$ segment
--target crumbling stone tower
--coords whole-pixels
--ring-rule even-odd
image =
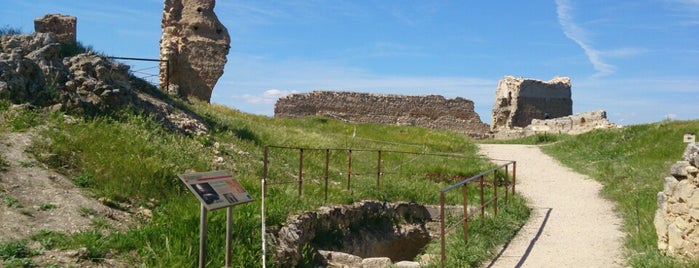
[[[571,83],[569,77],[556,77],[548,81],[543,81],[532,79],[517,78],[510,76],[506,76],[499,81],[496,91],[495,98],[495,103],[492,112],[491,131],[507,130],[519,127],[527,127],[532,121],[532,119],[545,119],[562,117],[572,115]]]
[[[165,0],[162,22],[162,36],[160,42],[160,59],[164,61],[160,65],[160,84],[162,89],[185,98],[194,97],[209,102],[214,86],[222,75],[230,47],[230,37],[226,28],[218,19],[214,12],[215,0]]]

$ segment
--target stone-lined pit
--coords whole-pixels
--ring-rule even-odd
[[[302,260],[302,255],[309,256],[309,252],[315,256],[314,262],[318,265],[327,265],[338,260],[329,259],[334,255],[327,252],[340,252],[353,255],[354,261],[361,263],[363,259],[380,257],[389,258],[392,262],[411,261],[417,256],[422,253],[424,248],[437,233],[431,234],[430,227],[437,224],[433,220],[433,213],[425,206],[413,203],[389,203],[374,201],[362,201],[349,205],[343,205],[331,207],[323,207],[316,211],[312,211],[289,217],[286,224],[278,231],[275,259],[279,267],[296,267]]]

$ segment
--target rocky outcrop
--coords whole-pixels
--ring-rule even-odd
[[[47,107],[51,109],[80,113],[94,114],[127,107],[153,115],[157,120],[161,120],[167,128],[180,132],[200,135],[207,132],[207,127],[197,118],[168,104],[162,100],[145,93],[153,86],[130,75],[128,66],[114,62],[103,56],[89,52],[63,58],[59,57],[60,45],[52,33],[37,33],[30,35],[8,35],[0,37],[0,99],[6,99],[16,104],[28,104],[39,107]]]
[[[699,214],[699,143],[689,143],[683,155],[683,161],[679,161],[672,165],[670,169],[671,176],[665,178],[663,190],[657,194],[658,208],[655,215],[654,223],[658,239],[658,248],[667,255],[680,256],[695,260],[699,260]]]
[[[504,130],[508,130],[519,127],[523,128],[531,124],[533,119],[547,119],[568,116],[572,114],[571,82],[569,78],[565,77],[556,77],[548,81],[543,81],[532,79],[517,78],[510,76],[506,76],[499,81],[495,95],[495,103],[492,112],[491,130],[495,132]]]
[[[34,23],[35,33],[53,33],[59,43],[70,44],[75,44],[77,40],[76,41],[76,36],[77,18],[73,16],[68,15],[56,14],[48,14],[41,18],[35,18]]]
[[[372,123],[419,126],[429,128],[450,130],[466,134],[475,137],[484,137],[488,131],[488,125],[483,123],[478,115],[474,110],[474,103],[470,100],[461,98],[447,99],[439,95],[419,96],[393,95],[347,92],[323,91],[315,91],[305,94],[293,94],[279,99],[275,105],[275,117],[282,117],[299,118],[308,116],[319,115],[327,116],[355,123]]]
[[[165,0],[162,22],[162,36],[160,42],[160,59],[165,61],[160,63],[160,82],[161,88],[185,98],[194,97],[209,102],[214,87],[223,72],[230,46],[230,38],[227,30],[214,13],[215,0]]]

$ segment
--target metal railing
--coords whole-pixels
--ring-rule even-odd
[[[106,58],[117,60],[137,61],[148,62],[158,62],[158,66],[150,66],[143,68],[130,71],[137,77],[143,79],[152,83],[159,87],[163,92],[169,92],[170,78],[170,64],[168,60],[149,58],[122,57],[110,56]],[[159,77],[159,70],[162,65],[165,65],[164,85],[160,85],[160,82],[158,78],[158,83],[154,83],[148,79],[155,77]],[[158,68],[158,73],[154,73],[148,70],[156,69],[154,68]]]
[[[398,170],[402,166],[423,157],[458,158],[465,158],[468,156],[457,154],[446,154],[419,152],[411,152],[391,150],[349,149],[313,148],[278,146],[266,145],[264,149],[263,170],[263,192],[266,197],[268,186],[274,184],[290,184],[294,183],[298,184],[298,196],[303,195],[303,190],[304,182],[308,179],[305,170],[306,165],[305,160],[309,158],[306,154],[313,153],[317,154],[319,153],[323,154],[324,163],[322,167],[323,173],[320,179],[324,182],[324,200],[327,201],[330,175],[331,161],[331,153],[336,157],[340,154],[344,154],[346,166],[340,167],[345,172],[346,180],[346,190],[351,191],[353,179],[361,176],[365,178],[370,177],[375,178],[376,184],[376,189],[380,192],[382,184],[382,177],[389,175],[413,176],[417,174],[410,174],[402,173]],[[294,179],[278,182],[268,182],[270,167],[270,149],[294,150],[298,152],[298,173],[294,174]],[[375,158],[375,165],[368,165],[365,163],[357,169],[358,164],[355,160],[358,153],[362,153],[366,159],[368,153]],[[386,167],[386,163],[382,163],[388,154],[394,155],[396,154],[413,156],[404,158],[399,162],[392,162],[393,167]],[[426,174],[421,174],[426,177],[434,177],[434,175]],[[288,178],[292,174],[286,174]]]
[[[512,195],[515,195],[516,175],[516,161],[508,161],[508,162],[486,171],[443,188],[440,191],[440,213],[441,267],[445,267],[446,261],[446,234],[457,228],[459,224],[463,224],[464,241],[468,244],[468,220],[477,213],[480,213],[481,224],[485,224],[485,214],[486,206],[493,203],[493,214],[496,218],[498,211],[498,200],[499,196],[498,187],[500,184],[504,184],[505,203],[509,202],[509,189],[512,188]],[[446,192],[462,188],[463,215],[461,219],[449,226],[446,226],[445,206]],[[479,209],[470,214],[468,211],[468,194],[467,187],[470,182],[478,183],[480,198],[480,204]],[[493,194],[491,198],[486,201],[484,197],[486,177],[491,174],[493,179],[492,184]],[[504,181],[499,181],[498,171],[504,170]],[[511,184],[508,180],[509,176],[509,167],[512,166]]]

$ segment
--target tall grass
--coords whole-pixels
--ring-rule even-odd
[[[634,267],[698,267],[699,263],[687,263],[664,256],[657,249],[657,239],[653,221],[654,215],[657,208],[656,195],[663,187],[663,178],[669,176],[669,168],[672,163],[681,159],[682,153],[686,145],[682,140],[683,134],[699,130],[699,121],[679,121],[630,126],[616,130],[600,130],[565,139],[557,143],[542,147],[545,152],[554,156],[566,165],[603,183],[603,195],[616,202],[616,211],[624,219],[623,231],[627,234],[625,245],[628,250],[628,263]]]
[[[198,249],[199,203],[177,178],[175,174],[216,169],[229,169],[257,201],[234,207],[233,262],[235,266],[260,266],[261,250],[260,180],[264,145],[354,149],[352,186],[350,191],[345,189],[346,169],[346,151],[339,151],[331,160],[335,184],[330,188],[325,202],[322,181],[318,180],[324,166],[321,155],[308,153],[304,165],[305,177],[302,197],[298,197],[296,185],[274,185],[269,188],[266,206],[266,224],[273,229],[282,226],[288,215],[330,204],[344,204],[366,199],[390,201],[409,201],[436,204],[440,188],[453,182],[448,179],[438,179],[415,175],[424,173],[466,176],[477,174],[492,165],[477,155],[474,143],[464,135],[443,131],[434,131],[421,128],[362,124],[355,125],[319,117],[303,119],[277,119],[247,114],[222,106],[205,103],[186,104],[176,101],[176,105],[195,113],[204,119],[210,127],[209,135],[191,137],[169,132],[147,115],[134,114],[128,111],[66,122],[60,113],[32,117],[46,126],[30,151],[43,163],[64,173],[93,196],[129,202],[137,206],[156,202],[152,219],[136,229],[123,232],[97,230],[71,235],[44,233],[31,238],[38,242],[52,241],[55,248],[88,247],[90,260],[97,261],[106,256],[118,255],[128,259],[134,266],[161,267],[190,267],[196,265]],[[489,222],[482,227],[472,227],[475,236],[489,243],[474,242],[468,246],[470,251],[452,250],[449,258],[455,263],[473,265],[490,257],[493,245],[504,242],[525,219],[528,211],[523,202],[514,202],[507,208],[513,216],[503,222]],[[209,214],[208,265],[220,266],[223,262],[225,213],[214,211]],[[275,179],[283,180],[297,173],[298,150],[277,150],[272,155]],[[360,149],[374,149],[415,152],[408,156],[387,153],[382,156],[384,176],[379,190],[376,186],[376,156],[371,153],[362,153]],[[460,157],[436,158],[419,153],[456,153]],[[460,194],[453,193],[447,196],[448,203],[461,204]],[[214,164],[212,160],[219,156],[224,158],[224,165]],[[493,230],[503,237],[495,240],[488,230]],[[268,260],[272,255],[272,250],[268,250]],[[476,197],[474,188],[470,196]]]

